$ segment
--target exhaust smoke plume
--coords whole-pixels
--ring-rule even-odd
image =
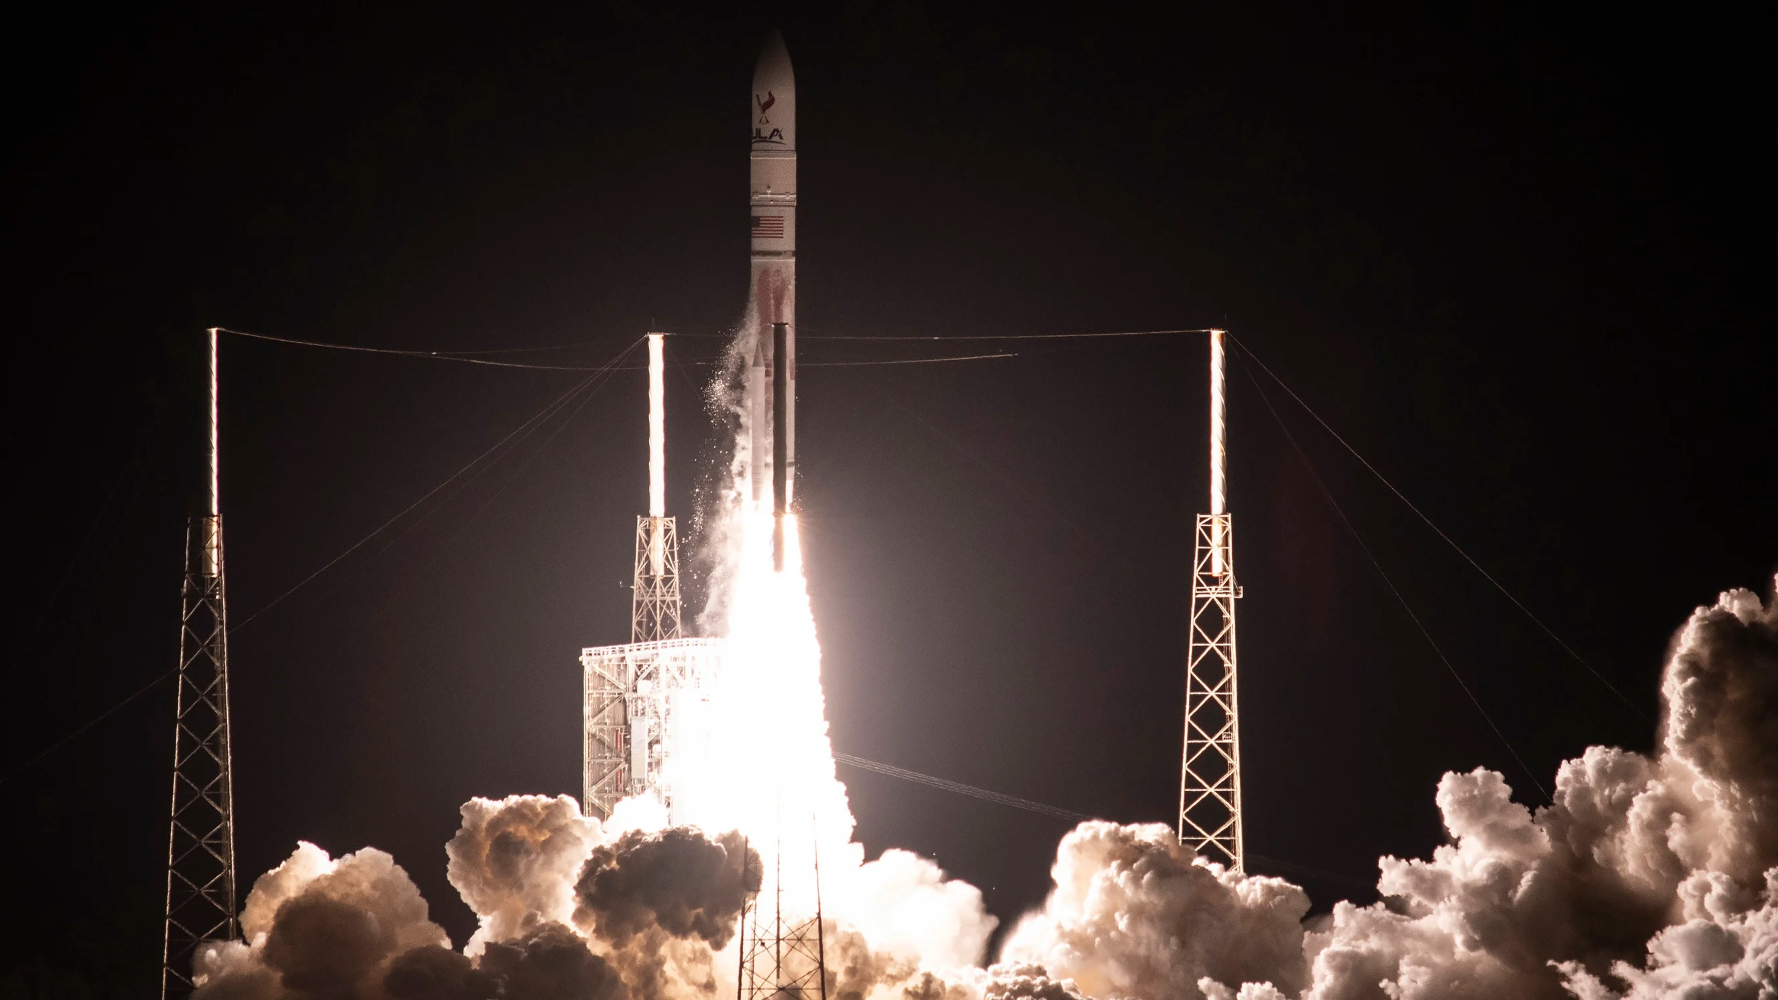
[[[996,964],[982,967],[994,921],[977,890],[910,852],[892,850],[867,863],[832,759],[820,681],[820,653],[792,517],[784,572],[772,569],[770,496],[757,501],[741,479],[751,462],[737,444],[730,488],[701,514],[711,546],[711,600],[702,621],[725,638],[724,662],[696,732],[674,754],[672,825],[657,802],[627,799],[608,824],[584,817],[571,797],[478,798],[462,806],[462,827],[446,848],[450,881],[480,920],[461,952],[453,950],[404,870],[372,847],[337,859],[306,843],[254,885],[241,920],[246,941],[208,945],[198,956],[199,1000],[700,1000],[733,995],[749,869],[811,917],[818,859],[830,997],[846,1000],[1395,1000],[1736,998],[1778,1000],[1778,604],[1738,589],[1696,612],[1676,637],[1663,674],[1660,743],[1652,757],[1598,746],[1559,767],[1553,803],[1534,812],[1514,802],[1502,775],[1485,769],[1444,775],[1435,795],[1451,840],[1428,859],[1380,859],[1380,903],[1307,919],[1308,896],[1284,879],[1232,873],[1184,851],[1166,827],[1085,821],[1060,841],[1049,899],[1012,928]],[[728,378],[712,387],[711,404],[746,424]]]

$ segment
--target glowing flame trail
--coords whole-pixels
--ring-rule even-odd
[[[836,781],[820,679],[820,652],[803,572],[796,516],[786,515],[786,571],[772,570],[772,514],[763,504],[742,515],[739,559],[733,575],[723,666],[708,699],[703,728],[710,742],[706,752],[678,756],[686,764],[675,778],[675,816],[710,830],[739,829],[767,855],[779,851],[787,896],[813,898],[812,877],[817,843],[823,858],[838,862],[856,853],[850,844],[853,823],[843,787]]]
[[[649,434],[650,456],[649,468],[650,484],[650,516],[656,518],[665,517],[665,461],[664,456],[665,440],[664,417],[664,335],[652,332],[648,337],[649,367]]]

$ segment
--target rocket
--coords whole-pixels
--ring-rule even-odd
[[[774,516],[774,566],[784,569],[784,521],[789,512],[795,475],[795,275],[796,181],[795,86],[792,66],[781,35],[775,29],[766,36],[756,64],[750,108],[750,167],[751,305],[744,329],[751,332],[745,393],[750,439],[749,459],[752,500],[763,503],[768,461]]]

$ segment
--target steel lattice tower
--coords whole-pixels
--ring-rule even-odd
[[[632,587],[632,643],[656,642],[681,638],[681,602],[675,517],[655,515],[637,518],[636,553]]]
[[[165,1000],[188,997],[194,989],[193,961],[204,942],[237,937],[236,892],[227,658],[227,637],[221,519],[219,511],[217,329],[209,330],[209,466],[206,513],[188,520],[182,601],[182,617],[170,820],[161,996]]]
[[[629,644],[583,648],[580,659],[583,670],[583,809],[586,815],[605,819],[622,798],[652,792],[670,807],[671,795],[664,780],[675,716],[686,700],[705,686],[718,654],[718,640],[682,636],[682,608],[675,518],[665,515],[664,334],[649,333],[649,515],[637,518],[632,595],[632,630]]]
[[[740,939],[737,1000],[827,1000],[823,921],[820,900],[818,857],[814,868],[814,916],[800,921],[785,918],[781,845],[774,859],[775,875],[769,894],[761,891],[764,863],[757,853],[749,851],[742,880],[749,894],[738,929]]]
[[[1210,512],[1196,517],[1188,648],[1187,682],[1178,837],[1187,848],[1237,871],[1244,871],[1237,686],[1236,600],[1243,594],[1234,574],[1232,550],[1232,520],[1226,505],[1226,420],[1224,331],[1210,330]]]

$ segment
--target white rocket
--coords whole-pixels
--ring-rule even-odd
[[[775,29],[765,39],[756,66],[750,110],[750,151],[751,315],[748,324],[755,338],[750,348],[745,393],[750,431],[750,475],[753,500],[762,502],[769,462],[774,515],[774,559],[780,571],[784,562],[784,519],[789,510],[795,475],[795,264],[796,196],[795,88],[792,66],[781,35]]]

